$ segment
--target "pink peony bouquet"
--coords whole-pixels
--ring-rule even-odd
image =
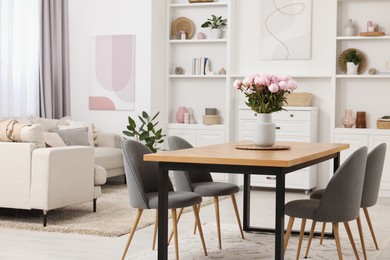
[[[243,80],[235,80],[233,86],[238,90],[244,93],[247,99],[246,105],[248,105],[251,109],[257,113],[271,113],[283,110],[283,104],[286,100],[286,94],[290,93],[297,88],[297,82],[289,76],[279,76],[267,74],[254,74],[246,76]]]

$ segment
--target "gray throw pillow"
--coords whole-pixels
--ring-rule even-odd
[[[75,128],[71,129],[59,130],[56,131],[60,136],[66,145],[69,146],[78,145],[89,146],[88,133],[88,127],[83,127],[85,128]]]

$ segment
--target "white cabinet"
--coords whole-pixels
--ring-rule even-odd
[[[276,141],[316,142],[318,139],[318,107],[285,107],[286,111],[281,111],[273,114],[273,121],[276,126]],[[312,166],[286,175],[286,188],[293,189],[301,189],[307,192],[317,186],[317,166]],[[238,138],[241,140],[252,140],[253,136],[253,127],[256,121],[256,113],[251,110],[247,107],[239,107],[239,117]],[[275,187],[275,180],[272,176],[258,175],[252,175],[251,180],[251,186]]]
[[[341,152],[341,163],[352,153],[359,148],[363,146],[367,146],[369,151],[381,143],[387,143],[387,151],[386,156],[385,163],[382,176],[379,195],[390,197],[390,151],[389,153],[390,145],[390,130],[376,129],[340,129],[342,128],[336,130],[335,137],[335,142],[346,143],[351,144],[350,149]]]
[[[169,124],[167,135],[170,136],[178,136],[184,139],[194,146],[194,147],[201,146],[224,143],[226,139],[225,133],[225,129],[222,125],[212,127],[205,125],[194,125],[188,124],[184,125],[180,124]],[[222,173],[212,173],[214,181],[229,181],[229,175]]]

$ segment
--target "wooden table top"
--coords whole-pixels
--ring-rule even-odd
[[[233,165],[283,167],[289,167],[310,161],[328,156],[349,148],[349,144],[333,143],[318,143],[296,142],[278,142],[274,145],[290,146],[292,149],[284,150],[247,150],[237,149],[236,145],[248,145],[252,143],[251,141],[239,141],[227,143],[212,145],[172,151],[163,151],[158,153],[148,154],[144,155],[144,161],[187,163],[212,164]]]

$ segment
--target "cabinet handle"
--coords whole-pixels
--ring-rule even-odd
[[[290,118],[291,116],[293,119],[294,115],[295,114],[290,114]]]
[[[276,176],[267,176],[266,179],[269,180],[276,180]]]
[[[278,130],[282,128],[278,127],[275,127],[275,129],[277,129]]]

